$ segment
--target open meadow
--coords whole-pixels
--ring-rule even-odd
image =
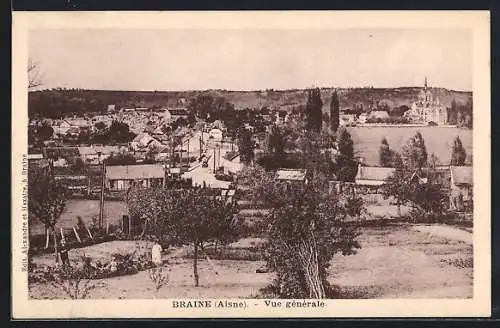
[[[472,298],[473,280],[473,267],[472,234],[459,228],[439,225],[388,224],[363,227],[359,239],[361,247],[355,255],[346,256],[338,255],[334,256],[329,271],[328,280],[333,286],[338,298],[348,299],[353,298]],[[194,287],[192,269],[191,248],[171,248],[163,255],[164,267],[169,279],[167,285],[156,292],[146,270],[135,274],[98,280],[104,286],[91,291],[90,298],[103,299],[187,298],[259,298],[268,297],[259,290],[270,284],[274,275],[270,273],[256,273],[265,266],[260,245],[264,240],[257,238],[247,238],[227,246],[208,257],[202,253],[198,265],[200,277],[200,287]],[[135,251],[147,258],[150,243],[143,241],[114,241],[69,251],[71,259],[77,259],[84,254],[94,259],[104,260],[114,253],[126,254]],[[41,299],[66,298],[66,294],[62,290],[50,285],[34,283],[30,285],[30,298]],[[40,266],[51,265],[53,260],[53,254],[43,254],[34,257],[34,263]]]

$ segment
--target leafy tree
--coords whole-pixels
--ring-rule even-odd
[[[328,128],[329,126],[330,128],[330,122],[331,124],[330,117],[330,116],[328,112],[324,112],[323,115],[323,122],[324,126]]]
[[[330,108],[330,124],[332,132],[336,133],[339,126],[339,102],[337,92],[336,90],[332,95],[331,103]]]
[[[132,154],[128,153],[119,153],[117,154],[112,154],[105,160],[106,164],[107,165],[131,165],[136,164],[136,160],[134,156]]]
[[[467,155],[465,150],[462,144],[461,139],[457,136],[454,141],[452,148],[451,163],[450,162],[451,165],[460,166],[464,166]]]
[[[101,122],[97,122],[95,125],[95,128],[98,130],[102,131],[106,129],[106,124],[104,122],[100,121]]]
[[[308,90],[308,97],[306,107],[306,114],[307,124],[306,126],[309,131],[313,131],[320,132],[322,125],[322,109],[323,103],[321,97],[320,90],[321,89],[318,88],[314,89]]]
[[[421,180],[422,176],[422,172],[416,171],[414,167],[407,165],[403,160],[399,154],[396,154],[394,162],[395,172],[387,180],[384,186],[383,191],[385,198],[392,197],[396,199],[398,207],[398,215],[401,217],[400,206],[406,204],[411,204],[414,209],[417,209],[416,215],[428,214],[435,215],[442,215],[446,207],[444,203],[446,197],[440,185],[432,181],[432,177],[436,176],[434,164],[430,163],[426,168],[427,181]],[[435,156],[431,155],[433,163],[436,161]]]
[[[286,140],[284,132],[280,130],[279,126],[273,125],[270,132],[268,136],[268,153],[272,155],[273,158],[277,161],[283,160],[285,153],[285,148]]]
[[[157,188],[144,188],[138,185],[133,185],[128,190],[125,198],[131,219],[141,223],[142,229],[139,237],[144,237],[146,233],[159,235],[159,238],[163,237],[163,228],[167,231],[170,224],[168,214],[169,206],[171,203],[165,196],[163,189]]]
[[[381,145],[379,151],[379,165],[383,167],[392,167],[393,163],[392,164],[394,153],[393,155],[393,151],[390,148],[388,142],[386,138],[384,138],[381,143]]]
[[[409,181],[410,173],[403,163],[403,159],[399,153],[395,153],[393,159],[393,165],[395,170],[393,174],[389,177],[384,185],[383,190],[383,194],[386,199],[392,197],[396,200],[397,206],[398,216],[401,216],[401,205],[405,204],[409,201],[411,192]]]
[[[28,208],[29,214],[32,218],[36,218],[45,225],[46,230],[51,232],[54,238],[54,243],[55,259],[57,264],[58,258],[58,249],[57,234],[55,228],[58,219],[65,209],[66,199],[66,188],[59,182],[55,180],[51,173],[41,169],[32,169],[28,175]]]
[[[402,150],[402,158],[405,165],[406,166],[413,170],[419,171],[426,165],[428,156],[424,140],[420,132],[416,132],[416,134],[407,141]]]
[[[254,143],[252,139],[252,135],[251,132],[246,129],[241,129],[239,134],[238,143],[238,149],[240,154],[240,158],[243,163],[247,165],[248,165],[253,161],[254,157]]]
[[[193,246],[193,272],[195,286],[199,286],[198,260],[199,251],[203,251],[206,244],[215,241],[226,243],[232,241],[236,234],[233,217],[238,212],[235,204],[217,196],[215,192],[206,188],[172,189],[147,189],[140,187],[132,187],[127,194],[127,202],[131,215],[142,220],[143,226],[142,236],[149,233],[164,243]]]
[[[448,123],[451,124],[457,124],[458,119],[457,114],[458,116],[458,108],[457,103],[455,99],[453,99],[451,103],[451,106],[448,111]]]
[[[206,243],[218,241],[223,244],[232,241],[236,235],[236,231],[234,223],[234,215],[238,212],[234,203],[219,198],[215,196],[214,192],[209,189],[203,188],[182,189],[176,196],[179,197],[177,205],[174,211],[177,215],[174,216],[173,223],[177,243],[187,245],[193,246],[193,271],[195,286],[199,286],[199,277],[197,265],[199,254],[199,250],[203,250]]]
[[[131,141],[135,136],[135,134],[130,131],[129,128],[128,124],[119,121],[113,120],[109,128],[107,133],[107,137],[109,141],[114,141],[120,143],[127,143]]]
[[[339,135],[337,139],[338,148],[337,163],[337,179],[340,181],[354,181],[355,176],[357,172],[357,163],[354,159],[353,141],[349,132],[345,129],[339,130]]]
[[[44,142],[51,139],[53,135],[54,131],[52,127],[48,122],[44,121],[45,122],[38,123],[34,125],[28,127],[28,139],[30,144],[33,144],[39,146],[43,146]]]
[[[324,180],[313,175],[309,183],[293,183],[279,182],[269,178],[264,178],[256,187],[255,194],[271,208],[270,212],[266,219],[269,235],[266,254],[267,264],[270,270],[276,273],[272,286],[280,298],[325,298],[330,296],[330,289],[327,279],[327,270],[334,255],[338,253],[345,255],[353,254],[355,249],[360,247],[356,240],[358,233],[356,226],[346,222],[347,214],[345,209],[335,196],[328,195],[327,186]]]
[[[324,135],[316,132],[305,131],[298,134],[298,146],[302,156],[302,168],[306,169],[309,172],[317,176],[321,175],[323,179],[328,180],[333,178],[334,169],[334,165],[331,154],[323,148],[323,143]]]

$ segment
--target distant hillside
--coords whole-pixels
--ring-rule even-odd
[[[119,108],[175,106],[181,98],[188,100],[202,94],[209,95],[215,98],[222,97],[234,105],[236,109],[269,107],[289,109],[306,104],[306,89],[283,90],[247,91],[214,90],[202,91],[124,91],[89,90],[73,89],[53,89],[51,90],[34,91],[29,93],[29,115],[38,114],[45,116],[51,116],[55,113],[64,115],[72,113],[106,111],[107,105],[114,104]],[[378,102],[387,104],[390,109],[404,105],[409,106],[422,88],[412,87],[405,88],[353,88],[349,89],[343,88],[337,89],[341,108],[351,108],[362,105],[365,112],[370,105],[375,106]],[[453,99],[460,103],[464,103],[472,97],[472,93],[449,90],[442,88],[430,88],[445,106],[449,107]],[[321,93],[324,105],[323,110],[327,111],[330,105],[330,101],[333,88],[322,88]]]

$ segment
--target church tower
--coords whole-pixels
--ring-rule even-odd
[[[425,90],[427,90],[428,83],[427,82],[427,76],[425,76],[424,87]]]

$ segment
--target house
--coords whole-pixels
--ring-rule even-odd
[[[209,138],[212,138],[218,141],[222,140],[223,136],[222,130],[215,128],[211,130],[210,130],[209,134]]]
[[[65,135],[67,136],[74,137],[78,137],[80,134],[80,129],[76,127],[71,127],[66,131]]]
[[[379,167],[363,166],[358,164],[358,170],[355,179],[355,184],[359,186],[372,186],[377,187],[382,185],[386,183],[387,178],[388,178],[394,173],[395,169],[393,168]]]
[[[78,147],[78,151],[81,159],[84,163],[88,164],[95,165],[99,164],[99,156],[96,150],[92,147],[88,147],[84,146],[86,147]]]
[[[166,123],[172,123],[176,121],[177,119],[182,118],[187,119],[188,115],[189,117],[189,112],[184,108],[178,108],[174,109],[172,108],[168,108],[170,109],[165,109],[164,112],[163,116]]]
[[[61,158],[61,157],[57,159],[58,160],[53,161],[53,167],[67,167],[69,166],[67,160],[65,158]]]
[[[126,165],[108,166],[106,167],[105,180],[106,188],[111,191],[124,191],[134,185],[140,185],[147,188],[150,187],[160,187],[165,185],[165,169],[164,165],[152,164],[141,164],[139,165]]]
[[[40,163],[42,163],[44,159],[43,153],[36,151],[37,152],[30,153],[31,149],[29,149],[28,152],[29,152],[27,157],[28,161],[28,166],[31,167],[39,167],[40,165]]]
[[[374,110],[369,113],[368,119],[373,120],[385,120],[390,118],[390,117],[387,111],[383,110]]]
[[[356,123],[356,116],[353,114],[341,114],[340,117],[339,125],[342,126],[350,126]]]
[[[288,115],[287,111],[283,110],[280,110],[275,113],[275,123],[278,124],[282,124],[288,121]]]
[[[107,111],[110,112],[114,112],[116,109],[116,105],[114,104],[110,104],[109,106],[108,104]]]
[[[220,120],[215,120],[212,124],[212,126],[211,124],[212,129],[220,129],[218,130],[224,131],[225,129],[225,127],[222,121]]]
[[[71,127],[72,127],[70,123],[65,120],[64,120],[53,126],[54,134],[59,135],[66,135],[66,134]]]
[[[163,148],[163,144],[157,140],[147,133],[143,133],[139,134],[134,138],[130,144],[133,150],[137,151],[143,149],[150,149],[154,147],[159,148]]]
[[[450,166],[450,209],[455,210],[461,211],[471,207],[473,199],[473,171],[472,166]]]
[[[307,171],[302,169],[278,169],[275,175],[275,179],[281,181],[302,182],[307,182],[307,180],[306,175]]]
[[[366,123],[366,122],[368,118],[368,114],[367,113],[364,113],[360,114],[357,120],[358,122],[362,124]]]
[[[166,147],[161,148],[157,154],[155,156],[155,160],[160,162],[165,161],[167,161],[171,156],[171,152],[172,154],[170,147],[164,146]]]
[[[112,146],[107,145],[101,146],[96,145],[92,146],[98,155],[100,154],[101,158],[102,159],[106,159],[109,157],[123,152],[126,151],[126,147]]]

